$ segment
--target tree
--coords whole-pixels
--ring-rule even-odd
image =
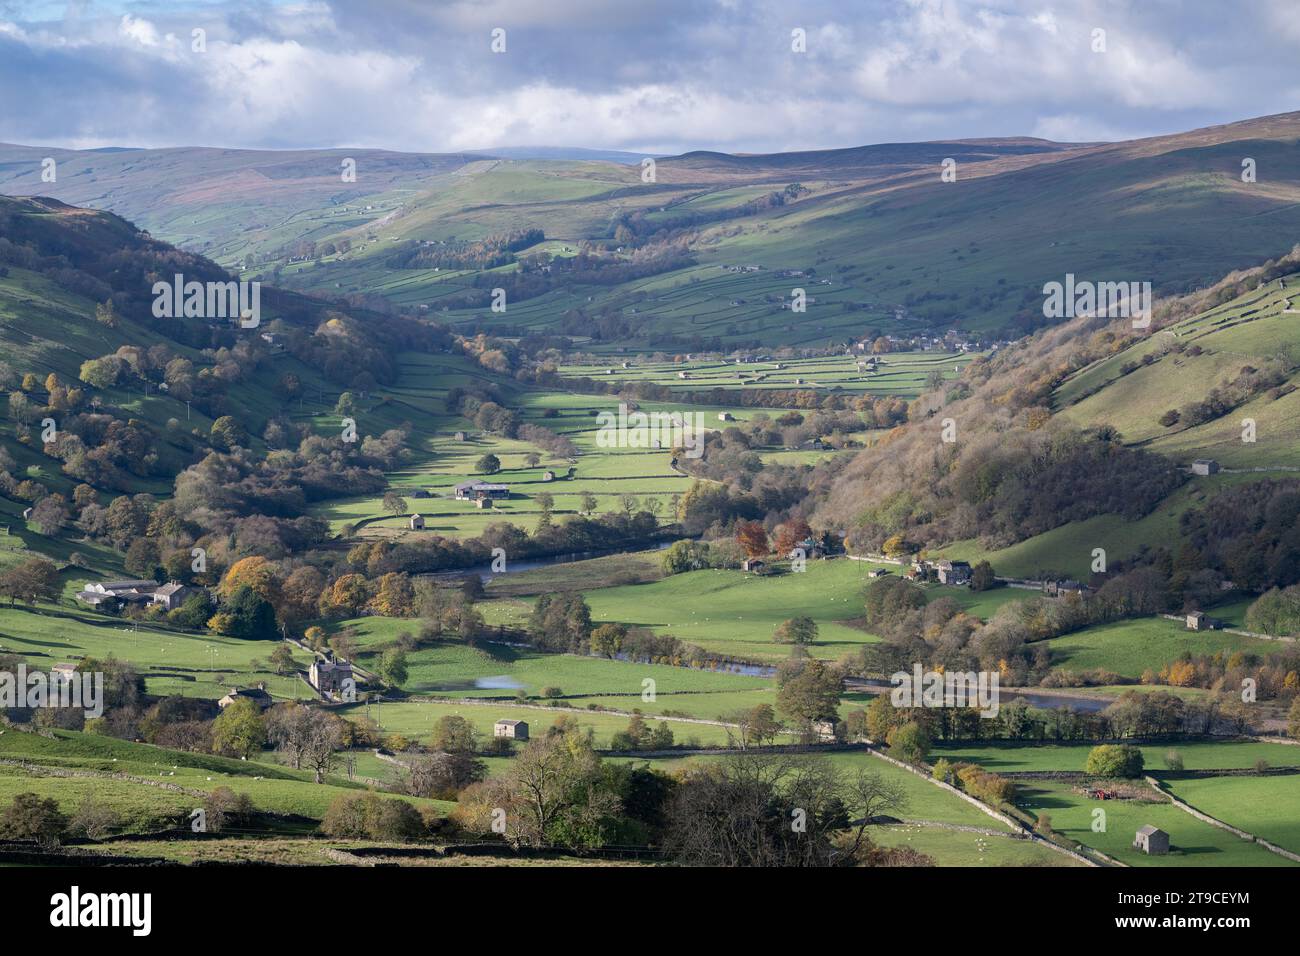
[[[1288,735],[1294,739],[1300,740],[1300,696],[1297,696],[1292,702],[1291,706],[1288,713],[1288,720],[1287,731]]]
[[[251,700],[240,698],[229,704],[213,722],[212,737],[214,753],[246,757],[260,750],[266,739],[266,731],[260,710],[257,704]]]
[[[445,715],[435,723],[431,744],[437,750],[447,753],[471,754],[477,751],[478,735],[470,721],[460,715]]]
[[[145,578],[150,578],[154,577],[159,565],[160,557],[156,540],[146,537],[135,539],[129,547],[125,556],[124,565],[127,571]]]
[[[551,526],[552,522],[552,513],[554,506],[554,499],[553,495],[544,492],[535,496],[535,500],[541,512],[538,523],[538,532]]]
[[[210,430],[210,436],[213,446],[226,452],[246,444],[248,440],[248,434],[241,424],[232,416],[227,415],[217,418],[213,423]]]
[[[279,601],[275,603],[280,619],[291,626],[318,615],[318,601],[326,583],[325,576],[317,569],[311,566],[304,566],[296,569],[284,580]]]
[[[328,588],[321,594],[320,607],[322,614],[328,616],[354,617],[358,615],[370,599],[369,589],[366,579],[362,574],[343,574]]]
[[[1245,622],[1248,629],[1276,636],[1286,636],[1300,632],[1300,585],[1293,585],[1283,589],[1273,588],[1264,593],[1251,604],[1247,611]]]
[[[90,794],[86,794],[68,823],[68,831],[75,835],[83,836],[91,840],[100,840],[107,836],[111,830],[120,824],[120,819],[114,811],[97,800]]]
[[[397,516],[404,514],[408,511],[408,505],[406,500],[395,491],[390,490],[383,495],[382,504],[383,510]]]
[[[87,384],[100,389],[110,388],[118,384],[122,377],[126,365],[116,356],[105,356],[105,357],[87,360],[80,367],[78,374],[79,379]],[[16,405],[12,396],[10,400],[11,412]]]
[[[203,628],[212,615],[212,602],[207,592],[202,590],[185,599],[180,608],[175,609],[168,614],[169,622],[180,627],[196,630]]]
[[[148,516],[140,502],[128,495],[120,495],[111,502],[105,516],[105,530],[113,546],[123,551],[137,538],[145,535],[148,524]]]
[[[784,667],[778,671],[778,684],[777,709],[788,719],[804,727],[815,721],[836,718],[840,696],[843,691],[843,679],[838,670],[816,658],[807,658],[788,668]]]
[[[395,647],[390,647],[383,652],[377,670],[377,674],[384,683],[391,687],[398,687],[406,682],[408,676],[407,659],[405,651]]]
[[[217,589],[218,595],[224,599],[228,599],[242,586],[247,586],[268,602],[276,602],[280,596],[276,568],[264,557],[256,555],[235,562],[226,573]]]
[[[662,562],[664,571],[669,574],[683,573],[708,567],[710,550],[708,543],[691,540],[681,540],[675,542],[664,551]]]
[[[501,470],[501,463],[498,457],[491,452],[482,456],[477,462],[475,466],[475,470],[480,473],[487,474],[495,474]]]
[[[506,808],[508,825],[513,821],[517,838],[532,845],[555,843],[574,847],[597,846],[604,842],[614,813],[619,809],[620,800],[602,777],[600,760],[585,737],[575,732],[548,735],[531,741],[514,760],[506,778],[511,806]]]
[[[680,864],[723,867],[852,866],[866,862],[864,855],[873,848],[866,830],[877,817],[900,814],[906,805],[904,790],[896,783],[863,771],[851,776],[823,758],[745,752],[687,770],[667,806],[665,846]]]
[[[627,634],[626,626],[615,623],[607,623],[598,626],[591,632],[590,641],[591,653],[612,659],[620,652]]]
[[[485,763],[469,754],[443,752],[424,757],[417,757],[407,761],[408,775],[406,781],[406,792],[414,796],[454,800],[460,791],[486,778],[487,771]]]
[[[222,633],[245,640],[272,640],[277,634],[274,607],[249,586],[241,585],[224,605],[219,616],[224,618],[225,629]]]
[[[419,839],[424,833],[426,828],[418,810],[404,799],[385,799],[371,793],[357,796],[344,795],[335,799],[327,810],[321,824],[321,830],[332,837],[352,839],[367,838],[389,842],[409,842]]]
[[[1135,746],[1124,744],[1107,744],[1094,747],[1089,753],[1085,767],[1085,773],[1092,776],[1116,778],[1135,778],[1142,774],[1144,766],[1144,758],[1141,750]]]
[[[767,534],[761,522],[755,521],[742,521],[737,524],[736,539],[748,557],[752,559],[767,556],[770,552],[770,548]]]
[[[97,322],[109,328],[118,328],[118,321],[112,300],[108,298],[105,302],[96,304],[95,309],[95,318]]]
[[[217,786],[204,798],[205,822],[208,831],[216,833],[222,832],[228,824],[246,823],[253,812],[253,805],[251,799],[247,794],[237,793],[227,786]]]
[[[281,643],[272,651],[269,660],[276,674],[282,676],[290,674],[295,670],[296,666],[290,646],[285,643]]]
[[[777,554],[787,556],[805,540],[812,536],[812,530],[808,522],[801,517],[797,517],[780,525],[776,528],[774,548]]]
[[[332,768],[337,758],[337,753],[343,742],[346,732],[344,721],[333,715],[316,711],[314,718],[309,727],[309,731],[303,753],[303,762],[313,771],[315,783],[320,784]]]
[[[984,591],[993,588],[996,583],[994,569],[988,561],[980,561],[973,565],[970,586],[972,591]]]
[[[728,728],[728,734],[738,748],[743,750],[752,745],[761,745],[766,741],[771,742],[780,732],[783,726],[776,718],[772,705],[760,704],[752,708],[735,712],[730,715],[722,715],[722,721],[736,725],[733,738],[733,731]]]
[[[43,498],[34,505],[30,518],[41,534],[50,537],[57,535],[67,522],[69,518],[69,512],[66,506],[66,502],[62,495],[52,494]]]
[[[9,597],[11,608],[19,601],[32,606],[40,601],[56,602],[62,590],[57,568],[53,563],[43,558],[31,558],[0,573],[0,596]]]
[[[580,501],[580,506],[583,513],[587,515],[593,514],[598,506],[597,500],[593,494],[587,492],[582,495]]]
[[[916,764],[923,762],[931,747],[931,737],[920,724],[914,720],[890,730],[885,740],[889,746],[891,754],[906,762]]]
[[[591,629],[590,609],[582,595],[575,593],[542,594],[538,599],[529,620],[529,634],[540,647],[551,650],[577,652],[587,644]]]
[[[68,821],[54,798],[43,798],[32,792],[18,793],[11,804],[0,812],[0,833],[8,840],[32,840],[44,847],[57,846],[68,828]]]
[[[306,740],[308,735],[308,728],[313,718],[311,708],[295,703],[287,703],[274,705],[265,715],[266,737],[276,750],[287,755],[295,769],[301,769]]]
[[[369,606],[375,613],[390,617],[402,617],[410,615],[414,607],[415,595],[409,576],[399,572],[391,572],[383,575],[375,584],[374,594],[369,601]]]
[[[785,621],[774,630],[773,640],[778,643],[801,645],[808,645],[815,642],[818,634],[818,626],[812,618],[805,616],[799,616]]]
[[[29,423],[31,416],[31,402],[22,391],[12,391],[8,398],[9,413],[13,419],[25,425]]]

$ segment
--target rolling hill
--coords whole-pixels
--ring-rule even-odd
[[[163,238],[302,290],[379,295],[400,308],[432,312],[454,326],[516,334],[535,331],[564,334],[591,346],[826,345],[874,333],[950,328],[1018,334],[1043,324],[1041,284],[1071,274],[1096,280],[1151,281],[1157,294],[1184,293],[1288,250],[1300,226],[1300,112],[1115,144],[1062,144],[1026,138],[901,144],[766,155],[697,152],[657,159],[653,181],[643,181],[640,166],[581,158],[499,158],[473,154],[438,156],[359,150],[312,150],[281,153],[201,149],[62,152],[29,147],[0,147],[0,191],[46,194],[119,212]],[[532,228],[546,236],[497,265],[425,268],[414,251],[449,248]],[[521,259],[542,255],[561,262],[585,249],[606,265],[637,264],[638,269],[553,277],[524,289],[509,285]],[[781,302],[798,285],[815,299],[797,322]],[[500,284],[511,292],[504,314],[485,308],[486,291]],[[57,183],[41,183],[38,160],[48,154],[60,164]],[[347,155],[357,159],[357,182],[342,183],[338,165]],[[941,180],[943,160],[955,160],[955,182]],[[1242,181],[1244,159],[1253,159],[1257,181]]]

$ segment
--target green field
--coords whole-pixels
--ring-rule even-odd
[[[246,686],[264,682],[272,696],[294,699],[315,696],[299,678],[276,675],[266,662],[279,641],[249,641],[216,635],[185,632],[140,624],[88,611],[48,608],[36,610],[0,608],[0,651],[24,656],[29,666],[46,670],[57,662],[75,662],[84,657],[102,659],[111,656],[133,663],[146,681],[146,689],[150,694],[214,698],[224,696],[232,685]],[[307,667],[307,655],[295,649],[295,657],[301,667]]]
[[[323,784],[314,784],[310,773],[259,761],[243,761],[202,754],[193,754],[77,732],[57,731],[53,739],[9,730],[0,735],[0,759],[19,759],[34,765],[95,773],[99,776],[71,778],[40,775],[40,771],[0,765],[0,802],[6,802],[18,793],[31,791],[55,798],[65,812],[72,813],[86,794],[117,812],[127,827],[140,833],[177,823],[176,814],[187,814],[201,797],[148,785],[147,780],[192,791],[210,791],[221,785],[249,796],[256,810],[321,818],[332,800],[357,788],[336,775]],[[452,806],[444,802],[394,797],[444,811]],[[128,775],[134,779],[116,779],[115,774]]]
[[[1183,757],[1185,770],[1248,769],[1263,759],[1273,766],[1300,766],[1300,746],[1249,741],[1172,741],[1166,744],[1141,745],[1145,760],[1146,771],[1158,775],[1165,767],[1165,753],[1176,749]],[[1018,744],[957,746],[938,743],[930,754],[930,761],[943,756],[949,760],[977,763],[994,772],[1033,771],[1062,771],[1083,772],[1092,744]]]
[[[1278,362],[1285,370],[1284,380],[1293,388],[1300,379],[1300,350],[1294,344],[1297,314],[1285,311],[1300,292],[1300,275],[1293,274],[1270,282],[1218,306],[1189,317],[1072,376],[1058,389],[1056,398],[1066,419],[1078,423],[1105,421],[1118,429],[1127,441],[1136,442],[1181,461],[1210,456],[1226,467],[1250,470],[1275,468],[1278,476],[1295,471],[1295,450],[1300,441],[1297,413],[1300,408],[1300,392],[1258,394],[1229,413],[1200,424],[1181,422],[1168,426],[1158,423],[1162,413],[1202,399],[1211,388],[1228,384],[1246,367],[1259,368]],[[1242,420],[1249,418],[1256,424],[1255,441],[1242,441]]]
[[[877,845],[896,848],[906,847],[931,856],[939,867],[1081,867],[1085,864],[1026,839],[1001,838],[977,833],[916,825],[875,827],[869,835]]]
[[[868,581],[867,572],[878,565],[844,559],[808,562],[806,572],[761,576],[730,570],[704,570],[678,574],[653,583],[604,589],[586,594],[594,620],[616,621],[650,627],[711,651],[745,660],[772,661],[788,656],[789,647],[772,642],[772,631],[786,619],[803,615],[813,618],[819,626],[818,641],[807,649],[815,656],[832,660],[879,639],[861,628],[859,622],[863,612],[862,591]],[[1025,595],[1006,589],[975,593],[966,588],[936,586],[926,589],[928,599],[949,595],[977,614],[986,614],[1003,601],[1020,599]]]
[[[601,658],[541,652],[489,643],[474,648],[456,642],[418,649],[407,656],[408,679],[401,688],[410,693],[457,697],[503,699],[508,703],[518,691],[539,698],[544,688],[558,688],[565,706],[584,707],[590,703],[617,710],[639,709],[647,715],[673,713],[713,719],[726,712],[774,702],[775,694],[771,679],[667,664],[647,664]],[[344,623],[356,634],[360,664],[372,667],[376,652],[364,650],[389,640],[393,632],[411,625],[409,621],[371,617]],[[644,699],[652,691],[654,700]]]
[[[724,390],[803,390],[821,393],[840,393],[913,398],[926,389],[927,377],[938,371],[947,380],[955,379],[974,355],[970,352],[927,351],[890,353],[874,356],[835,355],[816,358],[776,357],[763,361],[740,363],[720,358],[676,362],[636,360],[628,370],[619,364],[569,365],[559,368],[565,377],[583,377],[618,385],[648,383],[663,386],[677,392]],[[878,362],[873,371],[862,366],[868,361]]]
[[[540,736],[562,716],[576,721],[581,728],[594,731],[596,748],[608,748],[613,734],[626,729],[630,717],[595,712],[543,707],[526,707],[505,703],[484,704],[414,701],[402,701],[343,708],[343,715],[365,715],[376,721],[385,733],[401,735],[427,745],[438,718],[454,714],[466,718],[483,737],[491,737],[494,722],[503,719],[516,719],[528,722],[531,736]],[[700,746],[725,746],[728,741],[727,728],[713,724],[667,719],[677,745],[694,742]]]
[[[1060,835],[1094,848],[1130,866],[1193,867],[1264,867],[1297,865],[1252,843],[1197,819],[1169,803],[1151,803],[1133,800],[1094,800],[1073,792],[1069,785],[1035,780],[1019,788],[1018,806],[1033,816],[1044,813],[1050,816],[1052,828]],[[1167,856],[1149,856],[1132,847],[1137,829],[1145,825],[1155,825],[1170,835],[1171,851]],[[1094,831],[1094,810],[1104,810],[1104,832]]]
[[[1222,777],[1168,781],[1165,786],[1177,797],[1197,809],[1221,821],[1263,838],[1287,850],[1300,853],[1300,778],[1293,776],[1269,777]]]
[[[824,760],[848,775],[864,771],[900,785],[907,802],[900,815],[902,819],[934,822],[1011,832],[1008,826],[925,778],[861,751],[839,751],[820,755],[818,759]],[[723,759],[711,756],[692,756],[683,758],[660,758],[644,761],[640,758],[620,758],[634,763],[647,762],[652,766],[666,772],[673,772],[695,763]]]
[[[1159,618],[1141,618],[1095,626],[1049,640],[1053,664],[1067,671],[1107,670],[1124,677],[1139,678],[1147,669],[1158,672],[1163,665],[1173,662],[1186,652],[1194,656],[1211,655],[1219,651],[1250,651],[1261,653],[1276,649],[1276,642],[1249,638],[1220,631],[1190,631],[1180,622]]]

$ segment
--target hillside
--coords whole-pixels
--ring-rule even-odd
[[[410,190],[447,176],[481,158],[469,155],[409,154],[370,149],[261,151],[195,147],[163,149],[101,149],[84,151],[0,144],[0,194],[53,196],[66,202],[114,212],[169,242],[229,262],[241,247],[255,248],[266,242],[284,243],[308,236],[316,229],[353,225],[376,217],[365,205],[382,206],[389,191],[400,186]],[[342,181],[342,162],[347,157],[356,161],[357,181],[348,189]],[[55,160],[56,182],[43,182],[41,162],[47,157]],[[366,198],[360,205],[347,203],[351,195]]]
[[[1062,417],[1079,424],[1106,422],[1118,429],[1126,442],[1148,448],[1187,463],[1198,457],[1212,457],[1228,468],[1292,470],[1300,466],[1296,453],[1300,445],[1300,300],[1300,273],[1275,278],[1223,303],[1163,327],[1158,335],[1141,341],[1070,376],[1055,392],[1054,400]],[[1254,441],[1243,441],[1244,420],[1254,421]]]
[[[1043,324],[1041,285],[1069,273],[1098,280],[1151,281],[1159,294],[1181,293],[1211,283],[1228,270],[1255,265],[1290,248],[1300,222],[1300,114],[1283,114],[1169,136],[1111,144],[1062,144],[1025,138],[900,144],[770,155],[695,152],[656,160],[654,181],[644,183],[639,166],[577,159],[506,159],[357,152],[358,182],[339,181],[339,149],[276,154],[219,150],[103,151],[65,154],[58,184],[40,184],[35,158],[49,151],[20,147],[0,148],[0,190],[41,192],[118,211],[173,242],[303,289],[381,296],[399,307],[436,313],[450,325],[512,334],[544,330],[590,344],[689,349],[721,345],[824,345],[872,334],[947,328],[1018,334]],[[462,255],[466,244],[536,228],[544,237],[482,266]],[[798,322],[781,301],[800,285],[814,300]],[[509,292],[504,314],[488,310],[488,292],[499,285]],[[1256,162],[1258,182],[1241,182],[1242,159]],[[956,160],[956,182],[940,181],[941,162]],[[160,194],[146,188],[162,171],[171,185]],[[421,267],[433,251],[452,266]],[[578,272],[572,259],[585,249],[592,256]]]
[[[846,529],[857,548],[926,548],[953,559],[989,560],[1001,575],[1088,578],[1100,548],[1112,566],[1155,563],[1183,585],[1192,569],[1208,571],[1249,591],[1293,583],[1287,556],[1293,547],[1285,516],[1297,477],[1296,386],[1300,368],[1293,309],[1300,253],[1295,251],[1258,269],[1232,274],[1203,291],[1159,304],[1151,328],[1135,331],[1127,320],[1080,318],[973,361],[958,377],[914,402],[907,423],[874,446],[819,472],[813,484],[818,520]],[[1190,464],[1209,457],[1222,467],[1208,475],[1192,475]],[[941,441],[941,429],[951,420],[955,441]]]
[[[194,281],[225,281],[229,276],[214,263],[151,238],[112,214],[67,206],[55,200],[0,198],[0,382],[9,400],[0,427],[0,521],[6,529],[0,567],[33,553],[48,556],[61,566],[72,559],[100,574],[122,574],[122,552],[135,538],[130,525],[110,536],[96,518],[117,496],[171,497],[177,477],[217,452],[232,454],[220,479],[230,514],[262,510],[286,517],[304,508],[306,499],[383,486],[375,454],[398,456],[399,439],[415,422],[428,432],[443,410],[434,400],[455,383],[483,378],[458,357],[447,355],[442,382],[424,381],[422,397],[388,392],[355,402],[359,442],[340,443],[338,400],[347,389],[396,388],[403,372],[398,357],[447,350],[448,338],[426,325],[267,288],[262,291],[262,325],[249,331],[229,321],[153,316],[152,282],[179,273]],[[335,443],[330,466],[312,477],[296,449],[313,434]],[[298,472],[287,490],[276,470],[286,466]],[[277,468],[267,470],[257,463],[275,451]],[[36,504],[49,521],[22,518]],[[365,445],[369,436],[382,436],[384,443]]]

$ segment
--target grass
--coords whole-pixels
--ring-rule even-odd
[[[30,666],[47,670],[52,664],[89,657],[101,659],[111,656],[133,663],[145,678],[148,693],[214,698],[224,696],[232,685],[247,686],[261,682],[273,696],[294,699],[312,696],[308,688],[296,677],[282,677],[267,669],[266,661],[280,641],[248,641],[222,636],[188,633],[140,624],[136,629],[129,621],[88,611],[46,607],[35,610],[0,607],[0,652],[20,654]],[[305,654],[294,652],[301,667],[306,667]]]
[[[595,621],[615,621],[649,627],[714,652],[745,660],[775,662],[789,655],[789,647],[772,642],[773,630],[788,618],[809,615],[819,626],[818,641],[807,649],[815,656],[832,660],[879,639],[859,626],[863,610],[862,591],[868,581],[867,572],[877,565],[844,559],[809,562],[805,572],[758,576],[735,570],[704,570],[678,574],[653,583],[603,589],[585,594]],[[925,589],[928,600],[948,595],[977,614],[985,616],[1001,603],[1023,597],[1010,589],[974,593],[966,588],[936,586]]]
[[[955,795],[924,778],[859,750],[826,753],[811,759],[824,761],[847,774],[865,771],[897,784],[905,795],[906,805],[897,816],[907,820],[918,820],[1009,831],[1008,827]],[[641,758],[618,758],[635,763],[645,763],[664,772],[675,773],[697,763],[726,759],[721,757],[703,755],[681,758],[660,758],[648,760]]]
[[[1084,864],[1027,839],[1000,838],[978,833],[915,825],[875,827],[869,835],[877,845],[896,848],[906,847],[928,855],[941,867],[1080,867]]]
[[[597,514],[624,510],[624,497],[635,498],[635,506],[669,514],[673,497],[686,491],[691,481],[672,469],[669,449],[605,448],[598,446],[596,411],[616,411],[619,399],[520,389],[508,382],[501,385],[510,393],[511,405],[527,423],[543,426],[573,441],[579,452],[576,460],[558,458],[527,443],[482,432],[444,410],[447,390],[472,379],[494,381],[490,374],[449,356],[404,356],[398,386],[380,393],[389,414],[403,413],[416,427],[409,460],[388,475],[390,489],[406,497],[409,512],[425,516],[424,531],[411,531],[406,517],[384,514],[381,495],[327,500],[312,508],[313,515],[329,522],[335,533],[364,521],[358,532],[362,537],[477,536],[491,523],[507,521],[534,532],[544,510],[536,498],[543,493],[552,495],[555,521],[581,512],[585,495],[595,497]],[[495,501],[491,509],[478,509],[473,502],[454,499],[453,485],[471,478],[509,484],[510,497]],[[491,453],[501,461],[501,471],[489,476],[476,471],[478,459]],[[682,406],[646,404],[646,411],[674,411]],[[528,464],[527,457],[536,452],[541,459],[536,466]],[[466,441],[456,441],[457,431],[468,432]],[[544,480],[548,469],[556,474],[556,480]]]
[[[1273,766],[1300,766],[1300,746],[1249,741],[1172,741],[1166,744],[1141,745],[1147,772],[1158,774],[1165,766],[1165,753],[1176,750],[1183,756],[1185,770],[1248,769],[1263,759]],[[1062,771],[1083,772],[1092,744],[994,744],[962,746],[941,744],[936,745],[929,758],[930,762],[942,756],[950,760],[976,763],[994,772],[1033,771]]]
[[[1107,670],[1125,677],[1138,678],[1147,670],[1158,672],[1165,665],[1177,660],[1184,654],[1200,656],[1223,652],[1250,651],[1261,652],[1278,649],[1277,643],[1216,631],[1189,631],[1182,623],[1160,618],[1139,618],[1096,626],[1049,640],[1053,664],[1068,671]]]
[[[1104,421],[1116,427],[1128,442],[1137,442],[1182,461],[1211,456],[1227,467],[1247,469],[1294,465],[1294,450],[1300,440],[1297,413],[1300,409],[1300,393],[1258,395],[1226,415],[1197,425],[1161,425],[1158,420],[1163,413],[1202,400],[1211,388],[1231,382],[1247,365],[1258,368],[1280,359],[1287,365],[1290,384],[1295,387],[1300,356],[1294,345],[1295,315],[1283,311],[1300,290],[1300,276],[1292,275],[1268,283],[1202,313],[1184,319],[1073,375],[1057,391],[1056,400],[1066,418],[1080,424]],[[1255,421],[1258,439],[1250,443],[1242,441],[1242,420],[1246,417]]]
[[[512,700],[517,691],[539,699],[544,688],[559,688],[564,705],[583,708],[589,703],[617,710],[638,709],[648,715],[681,714],[712,719],[725,712],[775,701],[775,690],[769,678],[662,664],[647,664],[567,654],[554,654],[490,643],[472,647],[457,642],[419,649],[408,654],[408,679],[402,686],[407,692],[440,696]],[[364,666],[374,665],[378,647],[407,621],[370,617],[347,623],[357,635],[358,646],[364,649],[357,660]]]
[[[361,846],[372,848],[389,846],[396,850],[409,848],[409,844],[384,844],[369,840],[352,842],[322,839],[260,838],[223,837],[199,841],[173,840],[136,840],[129,842],[110,842],[90,850],[105,855],[162,858],[181,865],[217,862],[226,864],[255,863],[282,866],[321,866],[344,865],[326,855],[328,849],[348,850]],[[421,867],[543,867],[636,866],[653,865],[643,862],[608,860],[575,857],[525,858],[462,855],[417,857],[395,855],[390,857],[367,857],[375,864]]]
[[[443,716],[453,714],[465,717],[483,738],[492,736],[494,722],[501,719],[517,719],[528,722],[531,736],[540,736],[562,716],[575,721],[581,729],[594,731],[596,748],[607,748],[614,733],[625,730],[629,722],[629,717],[590,711],[577,712],[543,707],[527,707],[511,704],[486,704],[406,701],[385,703],[370,706],[368,716],[377,721],[384,732],[403,736],[424,743],[429,743],[436,721]],[[668,719],[677,745],[693,741],[702,746],[725,746],[728,741],[726,727]],[[365,715],[368,709],[363,705],[342,709],[344,716]]]
[[[662,386],[673,392],[799,390],[913,398],[925,390],[927,378],[935,371],[952,380],[973,357],[971,353],[932,351],[890,353],[873,357],[880,363],[874,372],[858,367],[869,356],[837,355],[810,358],[782,357],[760,362],[740,364],[719,359],[690,361],[637,361],[627,370],[618,363],[561,366],[561,376],[592,378],[618,385],[645,383]],[[753,412],[736,416],[744,422]]]
[[[1256,835],[1293,852],[1300,852],[1300,779],[1293,776],[1257,777],[1241,777],[1237,776],[1167,781],[1166,786],[1175,796],[1199,810],[1224,822]]]
[[[1035,780],[1020,788],[1017,804],[1033,816],[1044,813],[1050,816],[1052,827],[1058,834],[1099,850],[1131,866],[1206,867],[1262,867],[1295,865],[1283,858],[1221,829],[1201,821],[1168,803],[1150,803],[1132,800],[1097,801],[1073,792],[1067,784]],[[1149,856],[1132,847],[1137,829],[1149,823],[1169,833],[1173,852],[1166,856]],[[1094,821],[1104,821],[1104,832],[1094,831]],[[1094,816],[1094,810],[1103,810],[1104,817]]]
[[[78,732],[59,731],[51,738],[11,730],[0,734],[0,758],[23,761],[28,764],[94,773],[100,776],[75,778],[48,776],[9,765],[0,768],[0,799],[11,799],[14,794],[29,791],[56,798],[66,813],[74,811],[84,795],[114,810],[131,830],[140,832],[175,823],[177,812],[189,813],[200,797],[141,782],[146,780],[194,791],[210,791],[221,785],[249,796],[256,810],[321,819],[332,801],[341,795],[355,793],[358,788],[337,776],[317,785],[308,772],[279,766],[268,759],[247,761],[183,752]],[[417,798],[393,797],[445,812],[451,804]],[[126,774],[138,780],[113,779],[110,774]]]

